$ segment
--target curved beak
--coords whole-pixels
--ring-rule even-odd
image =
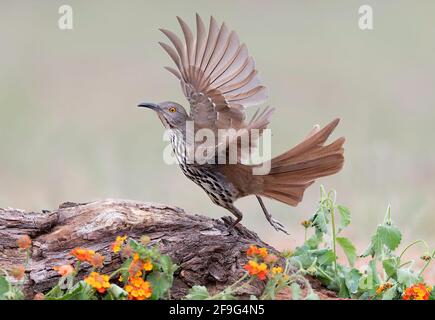
[[[151,109],[155,111],[160,111],[161,109],[159,105],[154,103],[143,102],[138,105],[138,107],[142,107]]]

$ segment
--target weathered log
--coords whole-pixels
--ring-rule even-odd
[[[157,244],[162,252],[169,255],[179,265],[171,293],[173,298],[182,298],[192,285],[206,285],[211,292],[222,289],[237,280],[243,272],[242,268],[246,260],[246,249],[251,244],[267,247],[272,253],[279,254],[276,250],[259,239],[257,235],[240,225],[229,233],[228,227],[232,220],[227,217],[221,220],[212,219],[204,216],[186,213],[182,209],[166,205],[144,202],[109,199],[85,204],[63,203],[56,211],[30,212],[14,209],[0,209],[0,266],[6,269],[23,263],[24,257],[17,253],[16,241],[21,235],[28,234],[33,240],[31,257],[26,269],[27,279],[24,289],[28,295],[46,291],[57,282],[58,276],[53,267],[61,264],[72,263],[73,259],[69,254],[72,249],[79,246],[92,249],[106,257],[102,272],[108,273],[116,269],[122,263],[119,255],[113,254],[110,248],[117,235],[127,235],[135,240],[144,235],[150,236],[151,244]],[[255,281],[243,291],[245,295],[261,293],[264,284],[260,281]],[[87,272],[89,267],[82,265],[81,273]],[[324,296],[323,290],[320,294]]]

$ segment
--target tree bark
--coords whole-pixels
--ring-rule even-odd
[[[52,267],[72,262],[73,258],[68,254],[74,247],[83,247],[94,250],[106,257],[102,273],[108,273],[120,266],[121,260],[118,254],[113,254],[110,248],[117,235],[124,235],[137,240],[143,235],[149,236],[152,244],[157,244],[163,254],[167,254],[179,265],[171,293],[172,297],[176,299],[184,297],[188,289],[194,285],[206,285],[211,292],[223,289],[239,278],[243,273],[243,266],[246,261],[246,250],[250,244],[268,248],[271,253],[278,254],[276,250],[259,239],[257,235],[239,224],[233,231],[227,231],[232,219],[227,217],[219,220],[184,212],[181,208],[152,203],[110,199],[83,204],[63,203],[56,211],[30,212],[9,208],[0,210],[0,266],[7,270],[13,266],[22,265],[25,257],[17,252],[16,239],[25,234],[29,235],[33,241],[30,260],[26,268],[27,279],[25,285],[25,292],[29,297],[36,293],[46,291],[58,282],[59,277]],[[260,281],[255,281],[244,289],[243,295],[260,294],[264,284]],[[322,297],[334,295],[322,289],[319,284],[311,279],[314,286]],[[80,270],[81,276],[90,269],[83,264]]]

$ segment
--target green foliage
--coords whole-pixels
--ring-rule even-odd
[[[205,286],[193,286],[184,299],[190,300],[232,300],[255,279],[265,281],[264,291],[258,296],[250,295],[251,300],[276,299],[277,295],[286,289],[294,300],[311,300],[318,299],[305,275],[315,276],[328,288],[337,292],[339,297],[358,299],[385,300],[422,298],[435,300],[435,290],[424,284],[423,274],[435,256],[435,249],[431,254],[426,241],[419,240],[407,245],[398,255],[397,251],[402,240],[402,234],[391,218],[391,208],[388,206],[383,222],[378,225],[366,250],[358,257],[357,251],[350,239],[340,234],[351,224],[351,212],[347,207],[336,203],[336,193],[332,191],[327,193],[321,186],[321,195],[318,207],[310,220],[306,220],[302,224],[305,229],[305,242],[292,252],[284,252],[280,258],[269,254],[266,248],[251,246],[247,252],[249,262],[244,266],[247,271],[235,282],[222,290],[211,294]],[[77,272],[80,268],[80,261],[91,263],[91,259],[78,261],[75,267],[69,266],[73,272],[69,272],[60,278],[58,283],[43,297],[48,300],[124,300],[138,297],[132,293],[132,286],[140,286],[136,294],[143,294],[146,290],[148,295],[141,297],[154,300],[169,298],[174,279],[174,274],[178,267],[169,256],[161,254],[157,246],[148,246],[149,238],[143,236],[139,242],[132,239],[125,243],[126,237],[117,237],[113,251],[127,250],[122,255],[127,257],[120,267],[110,275],[101,275],[95,271],[99,268],[94,266],[91,273],[82,280],[77,280]],[[11,299],[24,299],[23,290],[24,279],[15,280],[4,270],[0,269],[0,300]],[[425,248],[421,258],[426,264],[419,270],[414,269],[414,261],[403,261],[408,249],[419,244]],[[371,257],[366,265],[355,267],[359,257]],[[338,263],[339,250],[347,259],[347,265]],[[420,290],[421,296],[412,296],[413,290]],[[26,256],[26,265],[30,255],[28,250]],[[96,278],[92,280],[92,273]]]
[[[435,251],[430,255],[426,242],[419,240],[407,246],[399,255],[395,253],[401,242],[402,235],[398,227],[394,225],[391,219],[391,207],[388,206],[383,223],[378,225],[369,245],[361,257],[372,257],[367,265],[361,267],[363,271],[353,268],[358,257],[355,246],[348,238],[336,236],[351,224],[351,213],[346,207],[336,204],[336,192],[327,193],[321,186],[321,198],[317,209],[311,220],[314,231],[313,235],[306,240],[304,244],[296,249],[292,258],[292,263],[307,273],[315,276],[319,279],[329,288],[337,291],[340,297],[364,299],[382,299],[386,300],[401,299],[406,288],[424,282],[422,274],[434,257]],[[422,258],[427,263],[420,271],[412,270],[413,261],[403,262],[404,253],[413,245],[422,244],[426,250]],[[341,248],[349,263],[349,267],[337,263],[337,245]],[[337,211],[339,218],[338,229],[336,227]]]

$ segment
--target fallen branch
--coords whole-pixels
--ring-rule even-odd
[[[53,267],[74,261],[69,252],[76,247],[83,247],[94,250],[106,257],[102,272],[109,273],[119,267],[121,261],[118,255],[113,254],[110,248],[117,235],[126,235],[137,240],[143,235],[149,236],[152,244],[157,244],[163,254],[167,254],[179,265],[171,293],[173,298],[183,298],[188,289],[194,285],[206,285],[211,293],[220,290],[230,285],[243,274],[243,266],[246,261],[246,248],[252,244],[268,248],[271,253],[278,254],[276,250],[260,240],[257,235],[240,225],[229,233],[228,228],[232,221],[228,216],[220,221],[199,215],[189,214],[179,208],[153,203],[109,199],[85,204],[64,203],[56,211],[30,212],[14,209],[0,209],[0,265],[6,269],[23,263],[24,258],[17,253],[16,239],[25,233],[33,239],[30,259],[26,271],[28,276],[25,285],[25,291],[28,297],[38,292],[44,292],[57,283],[59,277]],[[254,281],[244,289],[243,295],[261,294],[264,284],[260,281]],[[321,288],[318,283],[310,279],[316,292],[323,298],[334,294]],[[89,270],[84,265],[80,270],[83,274]]]

